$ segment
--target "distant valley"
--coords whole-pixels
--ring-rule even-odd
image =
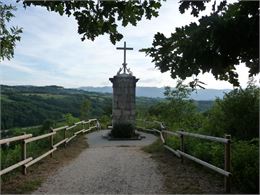
[[[201,100],[205,101],[210,100],[215,100],[217,97],[222,99],[225,93],[227,93],[231,91],[230,89],[225,89],[221,90],[215,89],[198,89],[197,92],[195,90],[191,95],[191,99],[197,100]],[[141,97],[141,96],[145,97],[156,98],[164,98],[164,89],[163,87],[159,88],[155,87],[138,87],[137,86],[136,91],[137,96]],[[112,87],[106,86],[104,87],[80,87],[79,89],[91,92],[108,93],[112,93]]]
[[[8,129],[16,127],[25,127],[43,124],[44,122],[49,120],[56,121],[64,120],[64,115],[68,113],[75,117],[80,117],[80,111],[84,101],[88,101],[92,104],[89,110],[89,116],[92,118],[98,118],[102,121],[103,119],[109,121],[112,113],[112,88],[110,87],[95,88],[93,87],[81,89],[70,89],[59,86],[40,86],[42,87],[35,86],[16,86],[0,85],[1,91],[0,98],[2,115],[1,116],[1,129]],[[155,105],[160,102],[165,100],[162,98],[164,89],[160,88],[138,87],[137,90],[136,106],[136,110],[139,116],[137,117],[143,117],[150,107]],[[199,112],[203,112],[209,109],[212,105],[213,101],[196,100],[195,103]],[[214,98],[213,94],[204,98],[205,99]],[[160,98],[153,98],[158,97]]]

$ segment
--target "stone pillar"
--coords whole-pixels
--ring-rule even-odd
[[[112,111],[112,125],[119,123],[131,123],[135,128],[135,108],[136,88],[136,84],[139,79],[129,74],[119,74],[109,79],[113,84],[113,90]]]

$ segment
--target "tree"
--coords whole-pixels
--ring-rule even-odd
[[[79,119],[73,116],[71,115],[73,114],[68,113],[62,116],[65,118],[67,125],[69,125],[70,126],[79,121]]]
[[[81,120],[85,120],[89,119],[89,115],[91,107],[91,102],[89,100],[85,100],[82,104],[80,110],[80,118]]]
[[[236,86],[239,85],[237,73],[234,66],[244,62],[250,70],[250,77],[260,72],[258,67],[259,61],[259,32],[258,28],[259,20],[259,6],[258,2],[239,1],[228,5],[226,0],[221,0],[218,6],[215,0],[210,15],[201,17],[197,23],[192,23],[183,27],[176,28],[176,32],[171,34],[169,38],[165,37],[162,33],[157,33],[154,37],[152,47],[141,50],[146,52],[146,54],[152,57],[152,60],[161,72],[170,71],[173,79],[178,78],[183,79],[201,73],[210,72],[214,75],[216,79],[225,80]],[[140,1],[121,1],[116,0],[112,1],[79,1],[24,1],[24,7],[33,5],[46,7],[48,10],[56,12],[61,15],[74,16],[78,23],[78,33],[83,35],[82,40],[86,38],[93,40],[98,36],[106,33],[109,34],[111,42],[114,44],[123,38],[122,34],[118,32],[118,23],[125,27],[129,24],[136,25],[144,16],[148,19],[158,16],[158,10],[161,6],[161,1],[150,1],[146,0]],[[194,1],[180,0],[179,12],[183,13],[190,8],[193,16],[198,17],[200,12],[205,9],[210,0]],[[194,82],[190,84],[193,88],[199,82]]]
[[[88,39],[93,40],[98,36],[106,33],[109,34],[110,40],[114,44],[119,41],[123,38],[122,34],[118,32],[118,24],[120,21],[123,27],[127,26],[129,24],[136,25],[142,18],[144,16],[148,19],[159,16],[157,10],[160,8],[161,4],[160,2],[144,0],[143,2],[139,1],[120,1],[116,0],[112,1],[97,1],[97,3],[93,0],[89,1],[23,1],[25,7],[33,5],[46,7],[48,10],[56,12],[61,15],[74,16],[78,23],[78,33],[83,35],[82,40]]]
[[[258,27],[259,23],[259,4],[256,0],[255,2],[241,1],[227,5],[227,1],[223,0],[216,9],[216,2],[212,7],[213,12],[208,16],[204,16],[199,19],[199,24],[193,23],[180,28],[176,28],[176,32],[171,34],[168,38],[161,33],[157,33],[154,37],[152,47],[141,50],[151,57],[153,61],[160,70],[162,72],[170,71],[172,79],[179,78],[184,79],[200,73],[210,72],[214,75],[216,79],[225,80],[230,82],[235,86],[239,86],[238,75],[234,66],[244,62],[249,69],[250,76],[256,75],[259,71],[259,31]],[[181,13],[185,12],[185,9],[192,7],[192,14],[197,17],[199,12],[205,8],[204,2],[200,2],[182,1],[180,8]]]
[[[186,85],[181,82],[183,81],[178,81],[178,83],[176,87],[176,89],[172,89],[169,87],[165,87],[165,91],[164,93],[166,97],[166,101],[161,102],[149,108],[149,114],[158,118],[158,120],[165,122],[170,129],[178,129],[183,128],[186,130],[193,130],[191,131],[198,130],[201,126],[201,114],[196,111],[196,106],[193,101],[188,99],[192,90]]]
[[[176,89],[174,89],[172,90],[169,86],[165,87],[165,91],[164,94],[166,97],[166,98],[171,100],[172,99],[176,100],[181,101],[185,99],[189,98],[190,95],[192,91],[192,89],[188,88],[188,86],[182,83],[184,82],[180,80],[177,81]]]
[[[227,130],[230,134],[238,137],[242,139],[250,139],[255,137],[259,137],[259,88],[250,85],[245,89],[236,89],[225,95],[220,105],[225,115],[225,121],[227,125]]]
[[[11,5],[7,5],[0,2],[0,61],[4,60],[5,58],[9,60],[13,57],[14,53],[14,49],[17,41],[20,41],[20,33],[22,33],[22,28],[15,27],[11,27],[10,29],[7,27],[7,23],[14,17],[14,14],[12,12],[16,10],[16,7],[15,7]]]
[[[50,127],[51,129],[54,125],[54,121],[49,119],[48,119],[44,121],[41,128],[40,132],[42,135],[45,131],[46,132],[50,131]]]
[[[215,103],[213,107],[208,111],[207,121],[205,122],[204,127],[206,132],[211,132],[211,135],[219,136],[223,136],[224,133],[228,133],[237,138],[242,139],[251,139],[259,136],[259,95],[260,89],[251,83],[245,89],[239,88],[233,90],[224,96],[223,100],[218,99]]]

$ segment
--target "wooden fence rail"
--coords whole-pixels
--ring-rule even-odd
[[[0,140],[0,145],[16,141],[18,141],[26,139],[32,137],[32,134],[27,134],[25,135],[17,136],[9,138],[3,139]]]
[[[38,136],[27,139],[24,139],[25,144],[26,143],[29,143],[35,141],[46,138],[47,137],[49,137],[57,133],[55,132],[51,132],[53,133],[50,133]]]
[[[22,136],[17,136],[0,140],[0,145],[5,144],[12,142],[19,141],[21,145],[21,156],[22,160],[21,161],[2,170],[0,170],[0,176],[5,174],[17,168],[22,166],[22,170],[23,174],[27,174],[27,168],[46,157],[53,154],[54,151],[57,150],[57,147],[63,144],[67,144],[69,142],[79,134],[89,132],[94,129],[100,129],[100,125],[97,119],[91,119],[87,121],[82,121],[78,122],[71,126],[64,126],[56,128],[51,128],[49,133],[34,137],[30,134],[20,135]],[[46,138],[50,138],[50,150],[41,155],[35,158],[31,157],[27,157],[27,144],[31,143],[32,142],[44,139]],[[59,141],[59,142],[54,144],[53,140],[57,132],[63,130],[64,132],[63,136],[63,140]],[[76,132],[70,137],[66,137],[66,131],[74,128],[78,126],[83,128]],[[85,129],[85,124],[89,124],[89,125],[88,129]]]
[[[229,142],[229,139],[217,137],[210,136],[198,134],[192,133],[181,131],[176,131],[178,132],[176,133],[181,135],[193,137],[207,140],[212,141],[223,143],[225,143],[225,144]]]
[[[66,128],[70,126],[63,126],[58,128],[53,129],[54,133],[55,132],[66,129]]]
[[[183,162],[183,158],[186,158],[195,162],[216,172],[225,176],[224,179],[224,185],[226,193],[230,193],[231,185],[230,177],[232,176],[230,168],[231,166],[231,159],[230,155],[231,151],[231,136],[229,135],[225,135],[225,138],[217,137],[186,132],[182,130],[174,132],[174,131],[165,130],[165,126],[162,125],[160,130],[154,129],[147,129],[145,128],[146,124],[151,124],[154,122],[138,120],[143,124],[144,124],[144,127],[139,127],[139,129],[149,132],[154,132],[159,133],[160,138],[165,148],[174,154],[178,157],[181,158],[181,162]],[[193,156],[189,154],[185,153],[184,146],[184,142],[185,136],[197,138],[215,142],[219,142],[225,144],[225,148],[224,159],[225,165],[224,169],[222,169],[202,160]],[[180,140],[180,148],[179,150],[175,150],[169,146],[168,146],[166,141],[168,136],[166,135],[174,136],[178,137]],[[163,123],[156,121],[153,123],[158,123],[163,124]]]

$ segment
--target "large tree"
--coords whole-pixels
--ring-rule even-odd
[[[99,0],[97,1],[92,0],[78,1],[67,1],[63,0],[57,1],[30,1],[24,0],[24,7],[33,5],[46,7],[49,11],[53,11],[58,13],[61,15],[74,16],[78,23],[78,33],[83,35],[81,40],[89,39],[94,40],[97,36],[105,34],[109,34],[111,42],[114,44],[122,39],[123,35],[118,31],[118,23],[121,22],[121,25],[125,27],[129,24],[136,25],[138,21],[142,20],[143,15],[148,19],[158,16],[158,10],[161,6],[160,1],[151,1],[147,0],[143,1],[120,1],[116,0],[104,1]]]
[[[259,20],[259,2],[240,1],[230,4],[225,0],[219,2],[215,0],[212,7],[212,11],[209,15],[200,17],[198,23],[194,23],[178,28],[168,37],[158,32],[154,37],[152,47],[143,49],[147,55],[151,56],[152,60],[162,73],[170,70],[172,78],[179,78],[183,79],[200,73],[211,72],[217,79],[226,80],[235,85],[239,85],[238,80],[238,75],[234,66],[244,62],[250,70],[250,77],[260,72],[258,67],[259,61],[259,32],[258,28]],[[158,16],[158,10],[161,6],[161,1],[152,1],[148,0],[138,1],[121,1],[117,0],[111,1],[66,1],[24,1],[24,6],[29,6],[33,5],[46,7],[48,10],[56,12],[62,15],[74,16],[78,23],[78,33],[83,35],[82,40],[86,38],[93,40],[98,36],[106,33],[109,34],[111,42],[114,44],[122,39],[123,35],[118,30],[118,24],[121,23],[123,27],[130,24],[135,25],[145,16],[148,19]],[[203,11],[209,3],[209,0],[195,1],[180,0],[179,5],[179,11],[183,13],[188,10],[191,10],[191,14],[195,17],[199,17],[199,13]],[[194,85],[198,81],[191,83]]]
[[[6,59],[10,60],[13,56],[14,54],[14,50],[17,41],[20,41],[20,33],[22,33],[22,28],[11,26],[13,27],[8,27],[8,22],[14,17],[14,13],[13,13],[16,9],[16,7],[11,5],[3,4],[1,1],[0,4],[0,62],[5,59]]]
[[[210,15],[201,17],[197,23],[193,23],[176,29],[176,32],[167,37],[161,33],[157,33],[154,37],[152,47],[141,50],[153,58],[151,59],[162,72],[170,71],[172,79],[179,78],[183,79],[201,73],[210,72],[214,75],[216,79],[227,80],[235,86],[239,86],[238,75],[234,66],[244,63],[249,69],[250,76],[256,75],[259,71],[259,2],[240,1],[232,4],[228,4],[223,0],[216,8],[216,0],[212,8],[212,12]],[[203,2],[198,2],[182,1],[180,8],[182,14],[188,7],[192,7],[191,15],[198,16],[199,11],[205,8]]]

